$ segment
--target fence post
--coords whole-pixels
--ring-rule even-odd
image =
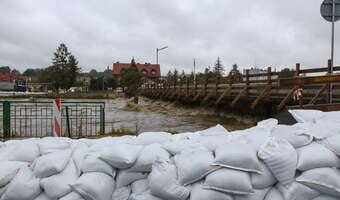
[[[100,134],[105,134],[105,111],[103,106],[101,106],[100,109]]]
[[[249,72],[250,72],[248,68],[246,71],[246,85],[247,89],[246,94],[248,97],[249,93],[249,87],[250,83],[249,80],[250,82]]]
[[[8,101],[4,101],[3,104],[3,128],[4,138],[6,139],[10,138],[10,129],[11,131],[10,124],[10,102]]]
[[[69,110],[68,106],[65,107],[66,111],[66,123],[67,127],[68,137],[71,138],[71,134],[70,123],[69,114]]]
[[[270,67],[268,67],[267,74],[267,79],[269,86],[271,84],[272,80],[272,68]]]
[[[329,83],[327,94],[328,97],[327,100],[330,105],[332,102],[332,88],[333,84],[331,83]],[[332,71],[332,61],[330,58],[328,61],[327,71],[328,75],[331,75]]]
[[[297,78],[300,74],[300,63],[296,63],[296,68],[295,75]]]

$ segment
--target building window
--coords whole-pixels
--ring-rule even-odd
[[[147,75],[147,70],[146,69],[142,69],[142,71],[141,72],[145,75]]]
[[[151,75],[156,75],[156,70],[154,69],[151,70]]]

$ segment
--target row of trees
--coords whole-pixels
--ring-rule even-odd
[[[196,78],[201,79],[210,79],[223,78],[226,71],[224,67],[220,58],[218,57],[213,68],[209,67],[211,66],[206,67],[203,73],[198,73],[196,74]],[[194,77],[194,76],[193,72],[189,74],[185,74],[184,70],[183,70],[180,75],[176,67],[173,71],[169,70],[165,78],[169,81],[173,82],[176,81],[180,78],[189,77],[192,81]],[[232,67],[232,68],[228,74],[229,77],[230,73],[236,77],[236,79],[240,79],[242,75],[241,74],[236,63]]]
[[[197,73],[196,76],[197,79],[203,79],[203,80],[220,78],[221,79],[229,78],[229,76],[233,76],[235,82],[238,82],[242,80],[242,73],[241,73],[237,64],[233,64],[230,71],[227,74],[227,76],[223,76],[227,73],[224,67],[220,58],[218,57],[213,68],[209,67],[206,67],[203,73]],[[173,71],[169,70],[165,78],[169,81],[172,82],[176,81],[181,78],[188,78],[193,81],[194,76],[193,72],[189,74],[185,74],[184,69],[180,74],[176,68]],[[281,70],[278,76],[280,78],[287,78],[292,77],[295,75],[295,71],[293,69],[285,68]]]

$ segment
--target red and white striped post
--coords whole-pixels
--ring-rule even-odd
[[[53,100],[53,133],[55,137],[60,137],[62,136],[61,119],[61,102],[60,98],[55,98],[57,99]]]

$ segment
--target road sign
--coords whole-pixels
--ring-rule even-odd
[[[321,6],[320,10],[322,17],[326,20],[330,22],[332,22],[333,18],[333,0],[324,0],[324,1]],[[335,9],[334,10],[335,15],[334,16],[334,22],[340,20],[340,0],[334,0]]]

